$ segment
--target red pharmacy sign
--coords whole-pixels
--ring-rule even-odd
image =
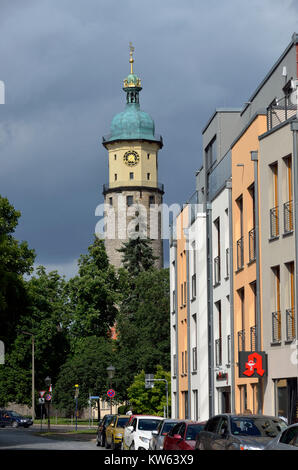
[[[267,373],[267,355],[263,352],[254,352],[240,351],[239,354],[239,377],[245,378],[246,377],[264,377]]]

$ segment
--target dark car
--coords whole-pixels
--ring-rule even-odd
[[[157,430],[152,431],[152,437],[149,443],[149,450],[162,450],[165,437],[170,431],[178,422],[180,420],[176,419],[166,419],[162,421],[161,422],[158,427]]]
[[[27,428],[33,424],[33,422],[31,418],[27,418],[13,411],[7,410],[1,410],[1,415],[0,419],[1,427],[7,426],[11,426],[15,428],[23,426],[25,428]]]
[[[101,419],[98,425],[96,441],[96,445],[99,446],[103,447],[105,446],[106,434],[106,429],[107,427],[110,423],[115,415],[116,414],[107,414]]]
[[[196,439],[199,433],[203,430],[206,423],[187,420],[183,420],[175,425],[165,437],[163,445],[163,450],[195,450]]]
[[[217,415],[209,419],[203,431],[198,435],[195,448],[199,450],[261,450],[287,426],[281,418],[271,416],[259,415],[243,415],[224,414]]]

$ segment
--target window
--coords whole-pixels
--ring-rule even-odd
[[[149,196],[149,206],[156,204],[155,203],[155,196],[151,196],[153,195]]]
[[[126,199],[127,199],[127,206],[131,206],[133,203],[133,196],[129,195]]]
[[[278,191],[278,166],[277,162],[269,166],[271,170],[272,176],[272,181],[271,188],[272,200],[270,212],[270,238],[274,238],[279,236],[279,222]]]
[[[274,311],[272,314],[272,341],[273,343],[281,341],[281,314],[280,307],[281,309],[280,284],[280,266],[276,266],[272,268],[274,284]]]
[[[147,173],[147,180],[150,180],[151,176],[151,174],[149,173]]]
[[[226,417],[222,417],[218,431],[218,434],[222,436],[226,434],[228,432],[229,428],[228,423],[228,419]]]
[[[132,172],[130,172],[129,175],[130,180],[133,180],[134,178],[134,173]]]
[[[291,155],[284,158],[287,170],[287,200],[284,204],[284,232],[287,233],[292,232],[294,227],[293,212],[293,205],[292,182],[292,159]]]
[[[117,160],[117,156],[118,155],[114,154],[114,160]]]
[[[238,207],[238,233],[240,237],[237,241],[237,270],[239,270],[243,268],[244,264],[244,260],[243,241],[243,197],[242,195],[237,199],[236,203]]]
[[[216,135],[208,145],[205,150],[206,164],[207,169],[209,169],[217,159],[216,144]]]
[[[113,204],[113,198],[111,197],[109,197],[109,205],[112,206]]]
[[[205,430],[212,433],[216,433],[217,431],[217,430],[221,417],[219,416],[212,418],[207,422]]]
[[[114,180],[117,181],[117,174],[114,174]]]
[[[184,307],[186,304],[186,282],[184,282]]]
[[[150,153],[147,153],[147,159],[151,158],[150,157]]]
[[[298,426],[296,426],[284,431],[280,439],[280,443],[281,443],[293,446],[298,447]]]

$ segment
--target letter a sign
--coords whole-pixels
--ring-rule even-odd
[[[240,351],[239,354],[239,377],[244,378],[252,378],[250,377],[257,378],[264,377],[267,373],[267,356],[265,352],[254,352]]]

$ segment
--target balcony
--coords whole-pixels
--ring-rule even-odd
[[[214,258],[214,286],[217,286],[219,283],[220,285],[221,277],[220,260],[220,256],[218,256]]]
[[[251,262],[255,261],[256,257],[256,237],[255,228],[253,228],[253,229],[249,231],[249,262]]]
[[[279,236],[279,210],[278,206],[274,207],[275,208],[270,209],[270,238],[275,238]]]
[[[192,277],[192,300],[195,300],[196,298],[196,274],[193,274]]]
[[[222,339],[220,338],[215,340],[215,358],[216,366],[218,366],[222,365]]]
[[[243,237],[241,237],[237,242],[237,270],[239,270],[243,268],[244,266],[244,258],[243,241]]]
[[[197,347],[193,347],[192,350],[193,367],[193,372],[196,372],[197,370]]]
[[[238,332],[238,351],[245,351],[245,330],[241,330],[239,331]]]
[[[294,227],[293,218],[293,200],[286,202],[283,207],[284,207],[284,234],[292,232]]]
[[[281,341],[281,316],[280,311],[278,311],[272,313],[272,341],[273,345],[275,343],[279,344]]]
[[[288,341],[292,341],[296,338],[295,319],[295,308],[286,310],[286,340]]]
[[[292,104],[290,100],[290,96],[285,96],[279,99],[275,99],[267,109],[267,126],[268,130],[269,130],[277,126],[283,122],[296,115],[297,109],[296,104]]]
[[[148,188],[152,189],[157,190],[163,194],[164,192],[164,185],[150,180],[133,180],[119,181],[117,180],[108,184],[103,184],[103,193],[104,195],[109,192],[114,191],[119,191],[120,188],[127,188],[133,190],[137,188],[141,188],[144,189]]]

